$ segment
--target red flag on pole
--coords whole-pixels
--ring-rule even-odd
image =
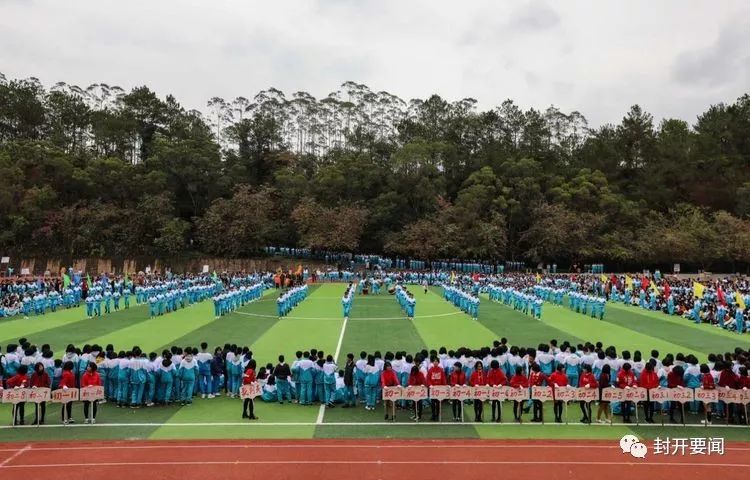
[[[642,279],[641,286],[641,288],[645,291],[647,290],[649,286],[649,282],[648,278],[644,276]]]
[[[663,282],[664,292],[664,297],[667,298],[670,296],[671,290],[671,289],[667,281],[666,280]]]
[[[720,304],[725,306],[726,304],[726,300],[725,295],[721,286],[719,284],[718,288],[717,293],[718,300]]]

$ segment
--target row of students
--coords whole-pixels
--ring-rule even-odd
[[[445,300],[452,303],[462,311],[473,318],[474,320],[478,320],[480,301],[478,296],[468,293],[461,289],[448,284],[443,284],[443,295]]]
[[[398,303],[400,307],[404,312],[409,320],[413,320],[415,313],[416,301],[412,293],[407,290],[406,288],[399,284],[395,286],[395,296]]]
[[[293,287],[280,294],[277,300],[277,312],[280,319],[283,317],[288,315],[290,311],[294,308],[306,298],[308,294],[308,288],[307,283],[303,285]]]

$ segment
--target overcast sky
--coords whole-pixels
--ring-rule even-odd
[[[545,108],[553,103],[564,111],[580,110],[594,126],[620,120],[631,104],[639,103],[657,119],[676,116],[692,122],[710,103],[729,102],[750,91],[750,2],[743,0],[541,1],[331,0],[305,1],[137,0],[0,0],[0,71],[10,78],[36,76],[48,87],[58,81],[85,86],[99,81],[125,88],[146,84],[162,96],[172,92],[185,107],[203,109],[209,97],[250,97],[271,85],[289,94],[302,89],[320,98],[350,79],[377,91],[386,90],[406,100],[436,93],[449,100],[473,97],[486,109],[510,97],[523,108]]]

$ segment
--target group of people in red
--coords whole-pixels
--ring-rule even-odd
[[[38,362],[34,366],[33,371],[29,377],[28,365],[20,365],[15,375],[9,378],[6,383],[7,388],[51,388],[51,380],[42,363]],[[102,386],[102,381],[97,369],[97,365],[91,361],[85,371],[81,376],[80,387]],[[76,388],[76,378],[74,374],[74,364],[71,360],[63,364],[59,388],[64,389]],[[85,423],[96,423],[97,401],[83,401]],[[25,401],[15,405],[13,412],[13,425],[25,425]],[[41,425],[45,424],[46,402],[36,404],[34,419],[32,425]],[[72,415],[73,402],[63,403],[61,412],[62,422],[67,425],[75,422]]]

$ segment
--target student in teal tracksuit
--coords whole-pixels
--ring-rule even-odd
[[[192,396],[196,381],[198,370],[198,366],[193,356],[193,351],[187,351],[179,367],[180,381],[180,401],[182,406],[192,404]]]
[[[375,357],[370,354],[365,370],[365,388],[366,410],[374,410],[376,405],[378,388],[380,380],[380,373],[378,369],[375,365]]]
[[[295,392],[295,397],[300,404],[301,392],[301,383],[299,377],[300,370],[299,367],[299,362],[302,360],[303,352],[298,350],[295,354],[296,360],[291,364],[292,381],[294,382]]]
[[[130,363],[132,359],[132,353],[130,352],[125,353],[121,351],[118,355],[117,398],[117,406],[120,407],[127,406],[129,399],[130,373]]]
[[[172,364],[171,359],[171,354],[165,355],[159,367],[159,392],[158,396],[159,402],[166,405],[171,404],[173,393],[173,387],[175,380],[175,374],[176,370],[175,365]]]
[[[328,355],[325,363],[322,367],[324,392],[324,398],[320,401],[330,407],[334,406],[336,387],[336,373],[338,369],[333,359],[333,355]]]
[[[148,361],[146,357],[139,348],[135,348],[133,354],[133,359],[130,364],[130,377],[131,399],[131,406],[134,408],[139,408],[143,401],[143,395],[147,378],[147,363]]]
[[[324,359],[321,358],[317,360],[314,370],[313,378],[314,382],[314,397],[313,401],[316,401],[323,404],[325,400],[323,367],[325,363]]]
[[[312,405],[314,373],[314,364],[310,356],[309,352],[304,352],[303,357],[298,364],[299,372],[300,394],[298,401],[303,405]]]

